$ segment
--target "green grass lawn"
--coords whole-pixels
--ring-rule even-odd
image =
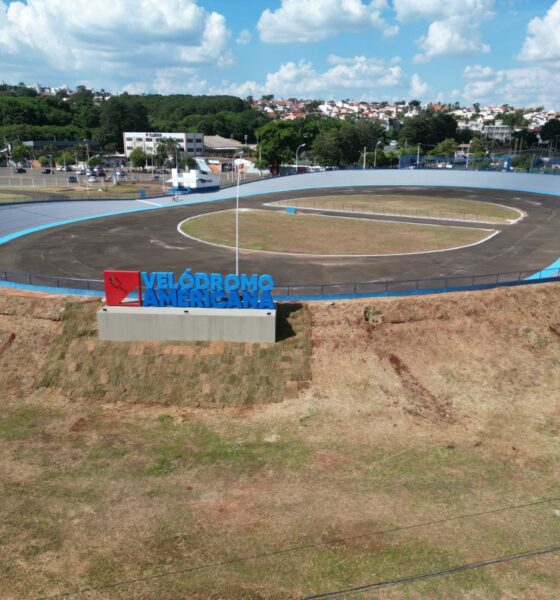
[[[16,193],[11,191],[7,192],[2,191],[0,194],[0,204],[3,203],[17,202],[29,200],[32,198],[20,192]]]
[[[291,215],[278,211],[254,210],[241,210],[240,217],[240,246],[246,249],[279,252],[332,255],[391,254],[433,251],[466,245],[481,241],[490,235],[490,231],[485,229],[390,222],[367,219],[332,217],[305,214]],[[190,236],[209,242],[230,246],[235,244],[235,211],[220,211],[193,218],[182,223],[181,231]]]
[[[435,198],[422,196],[404,195],[371,195],[332,196],[283,200],[277,203],[282,206],[286,206],[378,214],[390,214],[415,217],[448,219],[496,223],[507,223],[520,217],[519,213],[511,208],[486,202],[465,199],[447,198]]]

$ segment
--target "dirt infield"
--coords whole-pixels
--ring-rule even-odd
[[[358,212],[364,214],[405,216],[413,218],[426,218],[465,221],[470,222],[487,222],[497,224],[504,224],[512,222],[523,216],[518,210],[490,203],[458,198],[439,198],[431,196],[401,195],[396,194],[390,195],[353,195],[347,196],[342,194],[335,196],[324,196],[320,198],[299,198],[281,201],[272,205],[279,206],[290,206],[318,210],[329,210],[354,213]]]
[[[294,254],[353,256],[404,254],[437,251],[477,244],[495,234],[495,230],[466,227],[406,223],[321,215],[291,215],[284,212],[244,209],[239,216],[241,245],[242,249]],[[179,225],[182,233],[197,240],[230,247],[235,247],[235,211],[219,211],[189,219]]]

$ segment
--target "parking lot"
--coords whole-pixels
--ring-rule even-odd
[[[79,185],[86,188],[88,184],[86,175],[80,175],[75,171],[63,172],[54,170],[49,174],[42,173],[42,168],[26,168],[24,173],[15,173],[15,168],[4,167],[0,167],[0,187],[7,188],[21,187],[30,188],[46,188],[67,187],[70,185]],[[126,177],[119,177],[119,180],[130,183],[139,182],[161,182],[162,178],[161,174],[143,173],[133,173],[126,171]],[[121,169],[110,169],[104,168],[105,177],[98,177],[96,182],[90,182],[90,185],[106,182],[108,183],[112,182],[114,172]],[[69,177],[76,177],[77,182],[69,182]]]

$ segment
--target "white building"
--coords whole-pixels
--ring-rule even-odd
[[[165,138],[170,138],[176,141],[178,150],[182,154],[194,157],[203,155],[204,151],[204,135],[201,133],[175,133],[153,132],[124,132],[123,135],[125,155],[128,159],[132,150],[139,148],[149,155],[156,154],[158,143]]]
[[[496,120],[495,125],[484,125],[482,128],[482,135],[487,138],[503,142],[509,141],[512,137],[513,129],[511,126],[506,125],[505,126],[501,120]]]

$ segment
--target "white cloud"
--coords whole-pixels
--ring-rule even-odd
[[[538,61],[554,59],[560,59],[560,0],[557,0],[550,8],[543,18],[536,17],[529,22],[527,29],[527,35],[520,53],[519,58],[526,61]]]
[[[373,0],[369,2],[360,0],[282,0],[281,7],[274,11],[267,9],[262,13],[257,25],[262,41],[270,43],[316,42],[327,38],[342,31],[363,31],[373,28],[382,30],[385,35],[393,35],[397,33],[398,28],[387,23],[382,16],[382,10],[388,7],[386,0]]]
[[[419,20],[423,19],[432,20],[443,20],[460,15],[477,20],[491,16],[494,0],[447,0],[447,3],[440,0],[393,0],[393,3],[397,18],[400,21]]]
[[[415,73],[411,78],[409,92],[409,97],[413,99],[423,99],[429,90],[429,85],[422,81],[419,75]]]
[[[517,68],[497,71],[491,79],[471,81],[465,86],[463,97],[469,102],[507,103],[518,107],[542,105],[553,110],[560,110],[560,70],[555,66],[542,65],[531,67]]]
[[[433,58],[453,56],[462,56],[490,52],[490,47],[480,39],[479,30],[481,23],[493,15],[492,9],[494,0],[393,0],[394,7],[397,18],[400,22],[415,20],[427,20],[431,21],[426,35],[421,37],[418,41],[419,48],[423,51],[414,57],[414,62],[427,62]]]
[[[384,93],[381,89],[406,86],[406,79],[400,65],[387,64],[384,60],[362,56],[349,58],[332,55],[327,59],[331,67],[322,72],[316,70],[312,63],[305,60],[283,63],[276,72],[269,73],[263,83],[252,81],[236,84],[225,83],[221,91],[238,95],[244,97],[248,95],[259,96],[265,94],[273,94],[279,97],[286,96],[309,97],[340,97],[341,90],[352,90],[353,95],[356,91],[361,90],[379,97]]]
[[[29,0],[6,4],[0,0],[0,59],[4,66],[3,71],[4,77],[11,75],[15,78],[42,79],[46,70],[51,80],[60,77],[79,81],[94,76],[99,79],[93,83],[105,88],[118,81],[134,86],[136,80],[155,81],[166,69],[191,66],[227,64],[230,59],[228,48],[230,36],[224,16],[216,12],[209,12],[197,4],[196,0],[74,0],[70,7],[67,0]]]
[[[491,67],[484,67],[480,65],[473,65],[471,66],[466,66],[463,73],[465,78],[472,79],[484,79],[492,76],[495,73]]]
[[[236,43],[239,45],[243,45],[248,44],[251,40],[251,34],[248,29],[243,29],[240,33],[237,39],[236,38]]]

